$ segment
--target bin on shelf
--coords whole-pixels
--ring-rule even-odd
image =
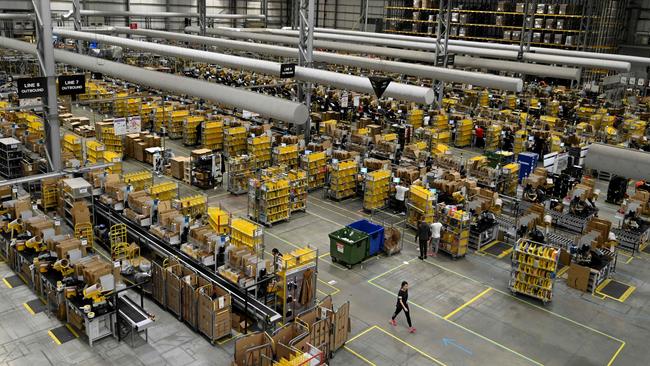
[[[329,234],[330,240],[330,255],[333,262],[340,262],[347,265],[349,267],[362,261],[366,258],[368,252],[369,236],[363,232],[349,227],[345,227]]]
[[[361,231],[365,233],[369,236],[369,240],[368,251],[367,256],[372,256],[378,253],[383,250],[385,236],[384,235],[384,230],[383,226],[372,223],[367,220],[363,219],[348,225],[348,227]]]

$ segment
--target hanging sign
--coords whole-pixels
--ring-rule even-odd
[[[126,118],[115,118],[113,123],[114,133],[117,136],[122,136],[127,134],[127,122]]]
[[[455,62],[455,54],[448,54],[447,65],[448,66],[454,66]]]
[[[128,118],[126,126],[126,133],[129,134],[140,133],[141,131],[141,117],[139,116],[132,116]]]
[[[386,77],[370,76],[369,79],[371,83],[373,89],[377,97],[380,98],[382,96],[392,80],[391,79]]]
[[[347,108],[348,106],[348,100],[349,96],[347,91],[343,91],[341,95],[340,102],[340,106],[343,108]]]
[[[62,75],[57,78],[58,82],[58,95],[76,95],[85,93],[85,74],[79,74],[77,75]]]
[[[18,95],[18,99],[25,99],[32,98],[45,97],[47,93],[46,87],[47,81],[45,77],[37,77],[33,78],[24,78],[16,79]]]
[[[281,64],[280,67],[280,77],[283,78],[293,78],[295,75],[295,70],[296,64],[290,63],[288,64]]]

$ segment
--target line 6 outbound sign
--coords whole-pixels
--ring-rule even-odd
[[[37,77],[33,78],[24,78],[16,79],[18,96],[19,99],[25,99],[43,97],[47,96],[47,91],[46,87],[47,81],[45,77]]]
[[[78,75],[63,75],[58,77],[58,95],[76,95],[85,93],[85,74],[80,74]]]

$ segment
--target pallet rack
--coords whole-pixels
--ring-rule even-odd
[[[435,203],[436,197],[433,192],[419,185],[411,185],[408,193],[407,204],[407,216],[406,221],[409,226],[415,229],[417,229],[419,222],[423,220],[430,224],[432,223],[435,215]]]
[[[286,165],[290,169],[294,169],[298,167],[298,158],[299,153],[297,144],[292,144],[290,145],[274,147],[273,152],[273,160],[275,165]]]
[[[80,160],[83,158],[83,151],[82,138],[79,136],[72,133],[65,133],[63,140],[63,147],[64,151],[70,152],[74,157]]]
[[[151,186],[153,178],[152,176],[152,172],[144,170],[144,171],[125,173],[122,175],[123,183],[129,184],[133,187],[133,191],[145,190],[146,188]]]
[[[101,143],[95,140],[86,140],[86,153],[88,162],[92,164],[103,163],[104,161],[104,156],[105,146]]]
[[[201,140],[202,147],[206,149],[217,150],[222,150],[223,148],[224,136],[223,121],[207,121],[203,123],[203,128],[201,136]]]
[[[456,136],[454,143],[456,147],[466,147],[471,145],[472,141],[473,133],[472,135],[473,128],[473,124],[472,120],[468,119],[464,119],[457,121]]]
[[[227,159],[228,170],[228,185],[227,189],[230,193],[237,194],[242,194],[247,192],[249,179],[251,176],[250,159],[246,154],[241,156],[232,156]]]
[[[21,164],[23,157],[22,145],[19,140],[11,137],[0,139],[0,174],[5,178],[10,179],[17,178],[23,175],[22,164]]]
[[[485,151],[495,151],[500,149],[501,143],[501,138],[502,126],[495,124],[491,124],[486,128],[485,143]]]
[[[291,213],[299,211],[306,211],[306,206],[308,194],[307,193],[308,186],[307,183],[307,174],[304,170],[296,169],[294,170],[290,170],[287,175],[290,181],[291,189],[291,198],[290,211]]]
[[[168,182],[163,182],[155,184],[149,188],[149,195],[153,198],[155,198],[161,201],[170,200],[177,198],[178,188],[178,184],[171,181],[166,181]]]
[[[107,168],[110,174],[122,174],[122,154],[112,151],[104,151],[103,158],[104,162],[109,163],[114,163]]]
[[[188,215],[194,217],[201,215],[205,213],[207,209],[207,196],[199,194],[197,195],[189,196],[180,198],[173,201],[173,207],[184,215]]]
[[[198,149],[191,152],[190,161],[190,167],[191,171],[190,176],[191,184],[202,189],[209,189],[222,185],[221,160],[221,154],[220,154],[208,149]]]
[[[183,144],[187,146],[194,146],[199,143],[197,133],[197,127],[205,121],[205,118],[201,116],[189,116],[184,119],[183,124],[183,129],[182,133],[183,139]]]
[[[248,138],[248,153],[251,157],[251,167],[255,169],[260,169],[265,168],[269,166],[271,162],[271,157],[272,141],[270,136],[266,135],[261,136],[253,137]]]
[[[99,122],[95,124],[96,136],[97,140],[104,144],[106,151],[112,151],[123,155],[123,145],[122,136],[115,135],[115,130],[113,122]]]
[[[351,160],[337,162],[332,164],[332,169],[330,173],[330,178],[328,196],[336,200],[340,200],[355,196],[356,192],[356,182],[358,171],[358,165],[356,161]]]
[[[559,250],[552,246],[541,243],[534,242],[527,239],[520,239],[515,245],[512,254],[512,261],[511,274],[509,282],[509,288],[514,293],[524,294],[538,299],[545,303],[552,301],[553,289],[559,258]]]
[[[470,232],[469,226],[470,214],[460,210],[450,210],[444,217],[445,230],[441,239],[439,249],[444,252],[449,254],[454,259],[465,256],[468,247]]]
[[[502,167],[502,171],[501,173],[502,177],[500,181],[502,182],[501,193],[510,196],[516,196],[519,179],[519,171],[520,167],[518,163],[509,163]]]
[[[43,211],[47,211],[54,208],[58,207],[58,201],[57,197],[58,193],[58,179],[44,179],[41,183],[41,191],[40,206]]]
[[[365,184],[363,206],[365,210],[371,211],[376,209],[380,209],[386,206],[389,196],[389,187],[391,175],[390,170],[377,170],[367,173],[365,177]]]
[[[280,265],[276,273],[279,285],[279,289],[276,293],[276,297],[280,300],[282,319],[285,323],[290,321],[303,312],[311,308],[314,304],[316,298],[317,278],[318,268],[317,264],[318,256],[318,250],[309,246],[302,248],[298,248],[282,256]],[[312,300],[305,303],[298,300],[304,296]],[[303,294],[306,291],[310,291],[309,295]]]
[[[230,214],[226,211],[219,207],[209,207],[207,212],[208,216],[208,221],[211,228],[218,234],[230,234]]]
[[[545,47],[602,52],[614,52],[617,47],[617,41],[623,26],[625,6],[619,2],[604,0],[567,0],[562,4],[551,3],[547,4],[536,3],[536,7],[528,10],[529,23],[525,22],[525,10],[524,1],[497,1],[466,0],[455,3],[451,12],[450,39],[460,39],[472,41],[482,41],[512,44],[519,44],[523,35],[531,31],[531,45]],[[435,36],[437,8],[439,2],[422,0],[387,0],[385,4],[385,32],[392,33],[425,36]]]
[[[290,193],[290,181],[286,178],[264,178],[260,179],[250,179],[248,202],[248,217],[255,221],[270,226],[274,223],[289,219],[291,202]]]
[[[72,211],[76,203],[81,202],[85,202],[89,207],[93,207],[87,199],[92,197],[92,185],[82,178],[69,178],[61,181],[62,190],[61,188],[63,207],[63,211],[61,215],[70,226],[74,228],[76,224],[81,222],[75,222],[75,218]]]
[[[245,127],[232,127],[225,129],[224,134],[224,151],[227,157],[234,157],[245,153],[247,149],[247,145],[246,136],[247,132]]]
[[[263,256],[264,249],[263,232],[263,227],[259,225],[242,218],[232,218],[230,226],[231,233],[230,238],[232,244],[239,248],[244,247],[249,249],[253,253],[259,256]]]
[[[309,190],[311,190],[323,187],[325,183],[327,168],[327,154],[323,151],[308,154],[301,157],[302,167],[307,172]]]
[[[180,139],[183,135],[183,126],[184,122],[190,115],[190,111],[185,109],[178,109],[180,110],[175,110],[168,113],[165,119],[166,121],[166,128],[167,136],[171,139]]]

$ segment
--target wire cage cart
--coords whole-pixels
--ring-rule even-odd
[[[384,227],[384,252],[389,256],[400,253],[403,247],[406,224],[406,217],[402,215],[396,215],[388,212],[383,209],[372,210],[370,217],[368,220],[373,223]]]

